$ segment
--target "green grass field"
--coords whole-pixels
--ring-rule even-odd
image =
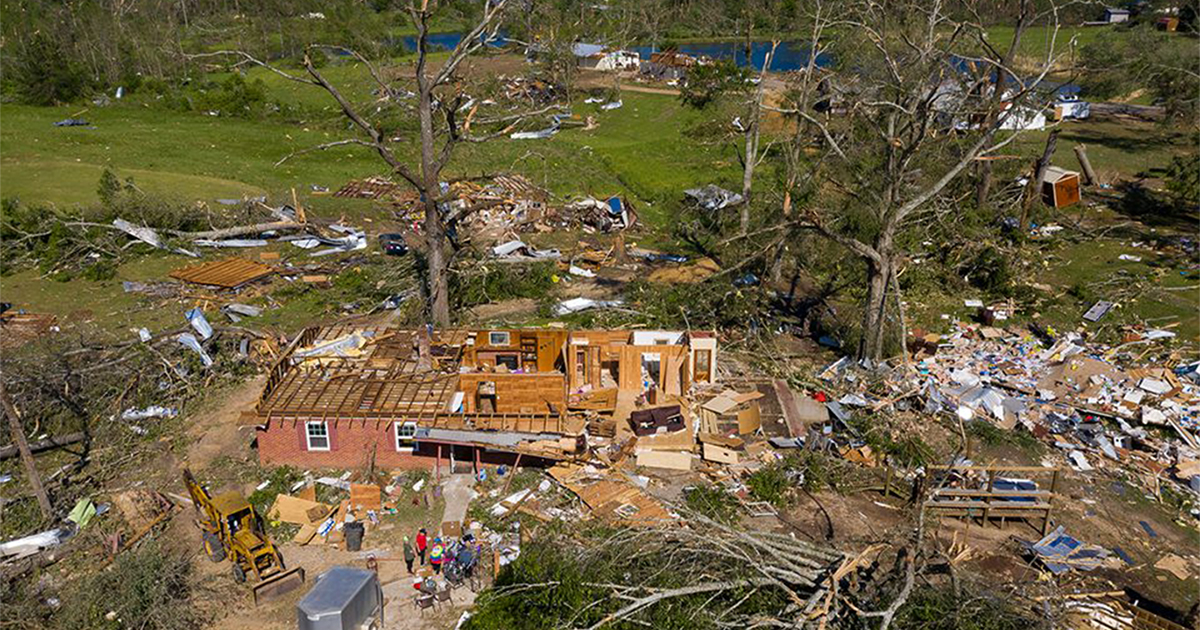
[[[1054,43],[1054,54],[1064,54],[1073,49],[1077,50],[1095,41],[1100,34],[1107,29],[1100,27],[1061,26],[1057,29],[1046,26],[1029,27],[1023,34],[1018,50],[1018,55],[1030,57],[1044,57],[1050,50],[1051,41]],[[986,29],[988,41],[1003,53],[1011,44],[1015,30],[1012,26],[994,26]]]
[[[265,82],[272,100],[294,105],[299,116],[241,119],[153,108],[132,98],[107,107],[34,107],[4,104],[0,138],[0,196],[69,207],[94,203],[100,172],[110,167],[122,178],[131,177],[142,190],[191,202],[266,193],[275,203],[290,201],[293,188],[306,206],[322,217],[344,216],[374,232],[392,228],[388,211],[369,201],[341,199],[312,193],[313,185],[335,190],[350,179],[385,173],[381,161],[365,148],[343,147],[301,155],[276,167],[276,163],[291,152],[352,135],[323,91],[257,69],[251,76]],[[578,117],[594,116],[597,126],[592,131],[568,127],[550,139],[523,141],[506,139],[461,145],[446,176],[517,171],[561,197],[625,194],[652,230],[642,241],[669,241],[683,188],[712,182],[735,189],[741,174],[732,145],[702,142],[690,136],[691,129],[713,124],[710,113],[683,109],[674,96],[625,92],[620,110],[602,111],[578,97],[572,108]],[[65,285],[26,271],[2,279],[5,300],[68,318],[83,310],[113,333],[139,326],[174,326],[180,314],[147,309],[138,297],[121,292],[120,280],[156,280],[188,260],[178,256],[156,254],[121,267],[115,280],[100,282],[75,280]],[[1054,164],[1076,169],[1072,146],[1087,143],[1093,164],[1104,180],[1159,174],[1174,154],[1189,150],[1189,140],[1177,132],[1147,123],[1086,121],[1064,123]],[[1042,280],[1063,288],[1096,281],[1113,266],[1091,260],[1088,251],[1069,249],[1058,254],[1064,262]],[[315,318],[335,317],[328,304],[304,292],[262,318],[259,325],[288,329]],[[1148,293],[1130,313],[1145,317],[1184,317],[1193,291]],[[322,71],[357,103],[371,103],[373,84],[362,67],[333,64]],[[1032,132],[1004,151],[1032,159],[1040,151],[1047,132]],[[1057,324],[1078,321],[1079,300],[1065,300],[1047,316]],[[53,128],[52,122],[73,115],[89,120],[96,128]],[[914,316],[926,315],[933,326],[943,310],[940,298],[932,297],[927,309],[914,308]],[[414,158],[416,143],[399,143],[396,148],[408,159]],[[528,128],[539,128],[545,121],[533,121]],[[1107,246],[1122,248],[1114,239]]]
[[[349,179],[384,173],[382,161],[361,147],[342,147],[302,155],[276,166],[289,153],[354,135],[341,124],[321,121],[247,120],[123,104],[91,109],[80,115],[97,128],[53,128],[52,123],[79,110],[4,105],[4,124],[0,131],[0,196],[18,196],[26,202],[47,202],[63,205],[93,202],[100,173],[106,166],[122,177],[131,176],[147,190],[191,200],[211,201],[217,198],[266,193],[277,199],[293,188],[306,197],[314,184],[335,190]],[[665,209],[687,186],[736,178],[736,160],[731,146],[700,146],[682,136],[700,115],[680,107],[672,96],[624,93],[624,108],[603,113],[594,105],[577,103],[573,111],[581,116],[594,116],[599,126],[591,132],[569,127],[549,140],[512,140],[504,138],[483,144],[461,144],[446,175],[468,175],[504,171],[519,171],[561,196],[624,193],[646,207],[648,219],[666,222]],[[263,71],[256,74],[267,82],[273,98],[311,108],[330,106],[330,99],[318,88],[297,84]],[[371,88],[363,73],[341,68],[327,70],[330,79],[348,86],[347,95],[359,101],[367,99]],[[326,198],[315,203],[323,211],[337,212],[339,203]],[[409,159],[415,156],[415,142],[397,147]],[[531,129],[549,123],[535,120]]]

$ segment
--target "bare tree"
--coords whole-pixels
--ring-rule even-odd
[[[439,7],[439,0],[415,0],[407,9],[416,31],[416,59],[412,93],[385,77],[373,63],[355,51],[339,47],[312,46],[307,49],[303,63],[307,76],[295,75],[240,51],[225,51],[214,54],[236,55],[246,62],[264,67],[290,80],[317,86],[329,94],[358,132],[355,137],[324,143],[288,156],[345,145],[365,146],[374,151],[393,172],[413,187],[418,194],[424,213],[424,282],[428,295],[428,319],[436,326],[447,326],[450,322],[448,275],[452,254],[447,235],[448,222],[463,218],[450,215],[444,208],[443,173],[450,163],[454,149],[462,142],[479,142],[501,136],[528,116],[543,114],[556,108],[552,105],[536,110],[489,118],[475,117],[477,111],[461,82],[460,70],[465,60],[498,39],[498,32],[509,0],[484,0],[481,14],[473,28],[465,33],[440,66],[432,66],[430,44],[431,22]],[[322,49],[331,49],[351,57],[367,67],[382,100],[415,115],[417,120],[419,151],[415,163],[408,163],[396,147],[412,141],[386,133],[324,77],[313,61],[312,54]],[[478,129],[491,129],[486,133],[478,133]]]
[[[812,31],[818,37],[837,32],[836,39],[813,41],[814,50],[830,45],[838,59],[820,83],[806,77],[793,98],[794,107],[776,110],[796,116],[802,124],[790,153],[799,169],[802,155],[811,150],[818,155],[806,163],[813,199],[794,221],[840,244],[865,263],[867,274],[858,357],[875,361],[883,357],[889,286],[894,294],[900,289],[895,279],[903,260],[904,242],[916,217],[937,207],[954,208],[942,198],[968,166],[1014,141],[1022,131],[1021,119],[1043,106],[1033,88],[1052,68],[1058,27],[1054,11],[1042,13],[1051,32],[1049,47],[1030,80],[997,86],[994,75],[1021,76],[999,56],[979,54],[987,35],[982,23],[956,18],[944,2],[903,1],[884,5],[863,0],[843,9],[836,31],[828,29],[831,19]],[[823,97],[828,118],[809,109],[808,104]],[[818,6],[815,16],[827,16]],[[795,171],[788,181],[800,180]]]
[[[746,234],[749,227],[750,215],[750,204],[754,172],[765,153],[760,145],[762,112],[768,73],[780,42],[778,39],[773,39],[757,78],[758,82],[748,109],[749,113],[747,122],[743,127],[744,138],[742,194],[745,201],[742,204],[740,218],[740,234]],[[752,46],[748,41],[746,54],[748,62],[751,60]]]

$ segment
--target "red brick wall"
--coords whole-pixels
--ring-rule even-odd
[[[331,448],[327,451],[308,451],[305,433],[305,423],[273,420],[266,429],[257,430],[257,446],[261,464],[265,466],[291,465],[303,469],[353,469],[366,467],[374,450],[376,468],[389,469],[434,469],[438,446],[428,443],[422,444],[413,452],[400,452],[396,450],[392,424],[370,422],[327,422]],[[480,452],[480,462],[489,465],[506,464],[511,466],[516,455],[501,452]],[[451,446],[446,444],[443,448],[441,467],[443,473],[448,472]],[[456,459],[460,462],[469,462],[473,456],[469,448],[459,447]],[[533,465],[538,462],[538,458],[524,457],[521,464]]]
[[[396,450],[392,424],[388,422],[376,424],[373,420],[367,423],[342,421],[335,424],[332,420],[326,423],[330,434],[330,451],[308,451],[304,422],[272,421],[266,430],[258,429],[257,443],[261,465],[289,464],[301,468],[325,468],[346,469],[366,467],[373,452],[376,466],[382,468],[409,469],[432,468],[437,447],[424,446],[429,452],[400,452]]]

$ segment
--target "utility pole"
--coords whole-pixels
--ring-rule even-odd
[[[4,408],[4,415],[7,417],[12,438],[18,449],[40,507],[44,519],[49,520],[53,517],[53,509],[37,472],[34,459],[23,431],[18,414],[4,386],[2,374],[0,374],[0,400]]]

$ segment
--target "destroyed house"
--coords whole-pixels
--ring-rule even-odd
[[[652,53],[649,60],[641,64],[639,72],[657,80],[681,80],[686,78],[688,70],[693,67],[701,64],[701,59],[673,50],[668,50]]]
[[[306,468],[354,468],[371,465],[387,468],[477,467],[481,462],[513,464],[522,457],[549,462],[570,458],[581,450],[586,419],[572,412],[571,403],[593,395],[621,391],[652,398],[658,393],[680,397],[696,382],[710,382],[716,373],[716,337],[712,332],[632,331],[571,331],[555,329],[507,329],[439,331],[428,335],[414,330],[344,325],[306,329],[285,349],[272,369],[253,414],[261,463]]]

